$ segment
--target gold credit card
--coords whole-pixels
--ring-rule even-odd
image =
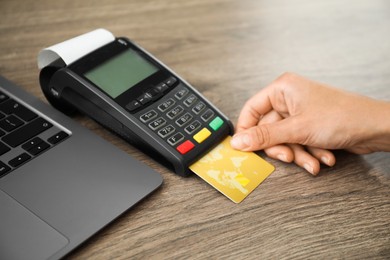
[[[274,167],[253,152],[244,152],[233,149],[230,145],[231,136],[228,136],[225,140],[218,145],[211,151],[189,167],[191,170],[235,203],[239,203],[247,196],[274,171]]]

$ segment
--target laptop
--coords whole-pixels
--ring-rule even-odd
[[[0,76],[0,213],[0,259],[57,259],[64,256],[94,234],[140,201],[162,184],[162,177],[149,167],[141,163],[48,105],[19,88],[11,82]]]

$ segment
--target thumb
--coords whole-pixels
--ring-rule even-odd
[[[235,149],[245,151],[253,151],[260,150],[280,144],[287,143],[296,143],[297,137],[293,134],[291,130],[295,128],[291,126],[291,118],[288,118],[274,123],[259,125],[252,127],[235,134],[231,142],[231,146]]]

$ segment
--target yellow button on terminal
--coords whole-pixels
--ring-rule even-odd
[[[211,133],[207,128],[203,128],[203,129],[198,132],[198,133],[193,136],[194,139],[199,143],[201,143],[211,135]]]

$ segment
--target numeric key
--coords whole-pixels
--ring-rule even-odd
[[[174,119],[175,118],[184,111],[183,107],[179,105],[180,106],[178,106],[174,108],[170,111],[167,113],[167,117],[171,119]]]
[[[165,127],[158,131],[158,134],[163,138],[164,138],[171,134],[175,131],[175,128],[171,125],[169,125]]]
[[[140,120],[145,123],[149,122],[151,120],[156,117],[157,117],[158,113],[153,110],[151,110],[140,116]]]
[[[175,104],[175,101],[171,98],[162,103],[158,106],[158,109],[162,112],[166,111],[166,110]]]
[[[193,118],[191,114],[187,113],[186,113],[177,120],[176,119],[176,124],[181,127],[182,126],[189,122],[192,118]]]
[[[183,102],[187,107],[191,107],[189,106],[193,105],[193,103],[197,101],[197,97],[193,94],[192,94]]]
[[[191,134],[197,129],[201,126],[201,123],[197,120],[193,122],[184,129],[188,134]]]
[[[149,124],[149,126],[152,130],[156,130],[166,124],[166,120],[163,118],[161,117],[157,119]]]
[[[176,92],[175,97],[180,100],[189,92],[188,89],[183,88]]]
[[[192,110],[195,114],[199,114],[206,106],[203,102],[200,102],[198,103],[194,106]]]

